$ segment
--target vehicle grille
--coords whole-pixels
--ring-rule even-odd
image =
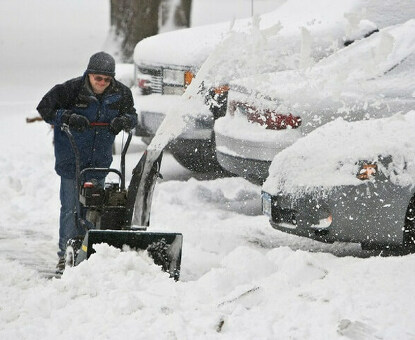
[[[152,67],[138,67],[138,72],[142,73],[142,74],[150,76],[150,81],[149,88],[146,94],[162,94],[163,92],[163,75],[162,68]]]
[[[281,209],[281,208],[275,210],[274,219],[276,223],[286,223],[294,225],[297,225],[297,211],[290,209]]]

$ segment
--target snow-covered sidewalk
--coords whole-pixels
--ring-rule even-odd
[[[0,311],[0,340],[29,339],[247,339],[415,339],[415,297],[412,286],[415,279],[415,255],[399,257],[380,257],[360,250],[358,245],[346,244],[327,245],[277,232],[271,228],[260,207],[260,188],[240,178],[200,178],[181,168],[167,152],[164,157],[162,167],[163,180],[155,187],[150,229],[182,232],[184,236],[181,281],[175,282],[155,265],[145,253],[123,252],[105,245],[97,246],[97,253],[77,267],[68,269],[60,279],[48,279],[47,274],[55,267],[58,234],[59,180],[53,169],[54,162],[51,130],[43,123],[26,124],[25,118],[32,115],[40,96],[56,83],[82,72],[90,54],[99,49],[106,33],[85,34],[86,24],[103,22],[108,9],[99,7],[101,0],[80,1],[45,0],[33,2],[21,0],[0,3],[0,13],[5,13],[2,27],[11,27],[8,31],[1,30],[2,52],[0,62],[5,68],[0,85]],[[63,47],[68,44],[68,36],[85,47],[73,52],[78,56],[72,65]],[[137,142],[127,157],[127,168],[132,169],[144,149]],[[19,26],[13,18],[19,8],[25,9],[21,14],[20,21],[33,27]],[[76,18],[72,26],[68,26],[72,18]],[[55,46],[46,51],[43,46]]]

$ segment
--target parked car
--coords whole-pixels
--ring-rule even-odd
[[[415,74],[415,19],[402,24],[391,26],[340,50],[306,70],[289,70],[232,81],[228,97],[228,110],[226,116],[215,121],[215,130],[217,158],[222,167],[231,172],[260,184],[267,178],[269,166],[275,155],[317,127],[339,117],[352,121],[379,117],[414,108]]]
[[[262,199],[263,213],[269,217],[272,227],[281,231],[325,242],[347,242],[360,243],[364,249],[378,248],[409,249],[415,250],[415,140],[412,135],[415,128],[415,110],[405,114],[399,113],[387,118],[353,122],[348,122],[340,118],[319,128],[276,155],[270,168],[270,174],[263,186]]]
[[[219,56],[212,65],[212,71],[209,78],[201,80],[201,95],[206,96],[205,104],[211,111],[201,108],[193,131],[188,131],[170,144],[170,149],[177,160],[187,168],[197,171],[220,169],[216,159],[215,142],[213,131],[214,120],[225,114],[229,80],[236,78],[295,67],[298,63],[320,59],[332,53],[341,47],[370,34],[379,28],[370,20],[379,21],[382,28],[384,17],[383,9],[390,10],[391,5],[380,4],[373,0],[356,0],[337,2],[326,0],[317,0],[306,4],[301,0],[288,0],[274,11],[260,16],[259,20],[250,18],[220,24],[198,27],[160,34],[143,40],[137,44],[134,55],[137,80],[136,103],[139,115],[138,135],[143,136],[147,142],[153,137],[167,113],[167,109],[173,105],[181,105],[177,97],[181,96],[204,62],[213,55]],[[242,33],[233,40],[228,38],[235,32]],[[365,15],[361,13],[364,8],[368,8]],[[392,11],[398,6],[394,4]]]

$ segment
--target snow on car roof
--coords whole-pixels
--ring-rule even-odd
[[[313,40],[325,38],[334,44],[338,43],[339,37],[352,40],[361,37],[362,30],[368,29],[361,24],[368,25],[367,20],[375,23],[377,27],[383,27],[405,21],[415,16],[415,7],[412,0],[354,0],[342,1],[320,0],[307,1],[301,0],[287,0],[275,10],[260,16],[260,28],[264,36],[289,36],[291,39],[285,39],[285,44],[277,43],[272,45],[281,51],[287,48],[285,45],[292,43],[292,39],[305,39],[301,35],[301,27],[313,33]],[[134,62],[139,63],[150,64],[200,66],[216,46],[232,32],[239,32],[251,29],[256,19],[247,18],[234,21],[197,27],[159,34],[142,40],[137,44],[134,55]],[[267,42],[263,39],[256,42],[264,47]],[[235,45],[236,50],[240,50],[241,46]],[[320,53],[324,53],[325,46]]]
[[[415,140],[413,136],[415,129],[415,111],[413,110],[405,114],[399,113],[387,118],[353,122],[348,122],[339,118],[315,130],[275,156],[269,171],[269,176],[263,186],[263,190],[272,194],[285,193],[300,195],[306,192],[315,192],[322,188],[331,189],[337,186],[348,185],[358,185],[363,182],[356,178],[359,168],[359,161],[377,161],[379,156],[392,156],[392,161],[386,168],[378,162],[381,171],[390,178],[393,183],[404,186],[415,184]]]
[[[360,30],[359,23],[366,15],[362,12],[366,5],[376,7],[376,0],[353,0],[338,2],[330,0],[317,0],[306,2],[302,0],[288,0],[275,10],[269,13],[260,16],[260,30],[267,30],[266,35],[286,35],[297,36],[300,40],[299,27],[307,27],[312,30],[325,32],[326,38],[330,39],[330,33],[335,37],[334,31],[339,29],[346,35],[346,32],[352,38],[356,30]],[[214,48],[231,32],[247,32],[258,18],[246,18],[231,22],[202,26],[159,34],[142,40],[137,44],[134,54],[134,62],[139,63],[200,66]],[[335,28],[340,25],[347,27],[347,32],[343,28]],[[387,2],[393,3],[389,0]]]
[[[242,87],[255,95],[259,92],[272,98],[289,102],[316,102],[316,97],[324,98],[330,95],[337,95],[358,88],[358,92],[365,86],[363,81],[370,80],[385,73],[397,65],[415,51],[415,19],[411,19],[405,23],[385,28],[365,39],[359,41],[323,59],[311,68],[303,70],[291,70],[255,76],[233,81],[230,86],[234,88]],[[370,86],[366,90],[371,91]]]

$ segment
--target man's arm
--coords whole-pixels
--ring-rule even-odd
[[[68,81],[68,82],[54,86],[42,99],[36,108],[39,113],[46,122],[52,125],[61,125],[61,118],[65,111],[69,110],[75,94],[76,88],[76,84],[72,81]]]
[[[122,103],[120,109],[120,114],[128,117],[131,123],[131,128],[134,128],[137,124],[137,114],[134,105],[133,97],[130,89],[126,87],[124,93]]]

